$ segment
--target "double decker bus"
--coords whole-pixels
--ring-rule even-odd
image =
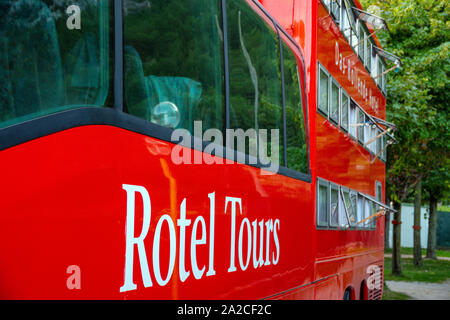
[[[382,294],[384,227],[385,171],[386,141],[380,121],[385,118],[385,93],[384,59],[372,49],[380,45],[375,36],[368,38],[371,30],[351,9],[361,7],[358,1],[282,0],[97,0],[4,0],[0,2],[0,166],[1,170],[0,239],[1,299],[380,299]]]

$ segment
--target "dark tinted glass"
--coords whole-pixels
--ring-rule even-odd
[[[333,226],[338,226],[339,210],[339,197],[338,188],[331,187],[330,192],[330,225]]]
[[[349,103],[349,99],[347,95],[342,92],[341,97],[341,127],[346,130],[348,130],[348,117]]]
[[[109,86],[109,15],[111,11],[107,0],[96,1],[80,0],[75,2],[67,0],[1,0],[0,5],[0,128],[25,120],[58,111],[83,106],[100,106],[105,104]]]
[[[364,143],[365,122],[365,114],[359,108],[357,109],[358,115],[358,119],[357,123],[358,125],[357,129],[358,133],[358,140],[362,143]]]
[[[319,105],[318,107],[323,113],[328,114],[328,83],[329,83],[328,79],[328,75],[321,69],[319,69]]]
[[[330,119],[334,121],[337,125],[339,118],[339,86],[333,80],[331,83],[331,95],[330,114]]]
[[[253,129],[257,132],[261,129],[267,129],[267,151],[277,150],[272,144],[271,128],[278,130],[279,139],[277,148],[279,163],[284,164],[282,148],[283,143],[282,126],[282,109],[281,76],[279,49],[279,42],[277,34],[244,0],[228,0],[227,5],[230,87],[230,129]],[[259,140],[259,144],[266,142]]]
[[[304,109],[301,95],[297,62],[296,58],[293,52],[283,42],[283,59],[284,73],[285,95],[286,121],[286,127],[287,163],[287,167],[297,171],[306,173],[308,168],[307,161],[307,151]]]
[[[125,100],[128,112],[132,114],[166,127],[187,129],[192,133],[195,119],[201,121],[203,130],[210,128],[223,129],[224,116],[223,89],[223,37],[220,4],[220,0],[124,0]]]
[[[328,226],[328,187],[325,185],[321,185],[320,183],[319,188],[319,196],[318,211],[318,215],[317,219],[318,221],[318,225],[323,226]]]

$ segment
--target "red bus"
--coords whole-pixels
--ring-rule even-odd
[[[356,16],[351,7],[361,8],[359,1],[231,0],[126,0],[105,1],[8,0],[0,2],[0,114],[1,220],[0,297],[4,299],[381,299],[382,291],[384,217],[376,213],[384,210],[386,143],[380,121],[385,119],[385,75],[379,77],[386,64],[374,48],[380,46],[370,27]],[[245,132],[243,149],[230,142],[235,132]],[[258,153],[252,153],[251,142],[258,144]]]

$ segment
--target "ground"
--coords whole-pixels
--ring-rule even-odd
[[[387,285],[391,291],[396,292],[402,293],[407,295],[413,299],[424,300],[450,300],[450,280],[448,280],[443,283],[433,283],[417,282],[395,281],[386,281]]]
[[[423,261],[424,265],[421,268],[414,266],[412,256],[407,249],[402,248],[402,275],[398,276],[391,273],[391,251],[386,251],[385,260],[385,284],[383,300],[406,300],[410,299],[429,300],[450,300],[450,262],[449,251],[444,251],[438,252],[438,260],[424,259]]]

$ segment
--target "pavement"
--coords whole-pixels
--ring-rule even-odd
[[[401,258],[413,258],[413,255],[405,254],[401,254]],[[450,257],[437,257],[437,260],[445,260],[450,261]],[[388,253],[390,254],[384,254],[384,257],[387,258],[392,258],[392,254]],[[427,259],[426,258],[425,254],[424,256],[422,256],[423,259]]]
[[[394,281],[385,281],[390,290],[392,291],[404,293],[417,300],[450,300],[450,279],[442,283],[432,283],[416,282]]]

